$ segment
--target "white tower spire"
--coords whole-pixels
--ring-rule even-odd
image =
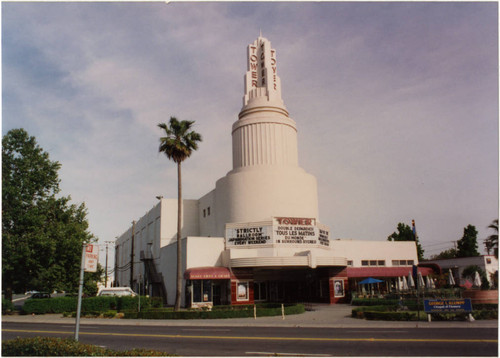
[[[244,88],[243,107],[250,105],[253,100],[261,103],[265,100],[267,105],[279,107],[286,110],[281,97],[281,84],[280,79],[277,74],[277,69],[276,50],[271,48],[271,43],[260,34],[259,38],[247,47],[247,71],[245,75]]]
[[[253,222],[268,220],[280,216],[310,218],[318,218],[317,186],[316,179],[301,168],[298,163],[297,130],[295,122],[290,118],[281,97],[281,84],[277,72],[276,52],[266,38],[260,37],[247,47],[247,68],[244,87],[243,106],[232,129],[233,169],[223,178],[218,180],[216,186],[217,198],[218,232],[224,232],[224,223]]]

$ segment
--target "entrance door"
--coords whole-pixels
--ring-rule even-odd
[[[214,285],[212,287],[212,294],[213,304],[216,305],[221,305],[221,284],[219,283],[214,283]]]

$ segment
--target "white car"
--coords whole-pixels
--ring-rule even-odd
[[[110,288],[101,288],[98,292],[97,296],[136,296],[137,294],[129,287],[112,287]]]

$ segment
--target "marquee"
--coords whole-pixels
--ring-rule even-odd
[[[310,246],[327,247],[330,245],[329,240],[329,229],[325,226],[317,223],[315,218],[278,217],[274,217],[272,221],[253,223],[240,223],[226,224],[226,247],[281,246]]]

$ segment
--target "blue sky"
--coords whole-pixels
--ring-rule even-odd
[[[400,221],[410,225],[413,218],[427,256],[451,247],[469,223],[477,227],[479,244],[491,233],[486,227],[498,216],[498,14],[497,2],[396,2],[216,3],[119,3],[15,3],[3,2],[2,7],[2,134],[13,128],[24,127],[52,157],[63,165],[60,172],[62,195],[70,195],[75,203],[86,202],[91,230],[102,241],[113,240],[156,204],[155,195],[176,198],[176,166],[158,153],[159,122],[167,122],[170,116],[196,121],[195,129],[205,137],[200,147],[183,166],[184,198],[198,198],[214,188],[216,180],[231,170],[231,127],[241,109],[247,45],[256,39],[260,30],[276,50],[284,103],[298,127],[300,165],[318,179],[320,221],[330,226],[332,238],[386,240]]]

